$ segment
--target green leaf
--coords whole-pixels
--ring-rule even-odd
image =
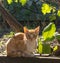
[[[10,4],[14,1],[11,0],[7,0],[8,4]]]
[[[50,37],[52,38],[48,38],[43,42],[47,42],[46,41],[48,42],[51,41],[55,39],[55,36]]]
[[[23,7],[27,2],[27,0],[20,0],[20,2],[22,5]]]
[[[57,14],[60,18],[60,8],[57,13]]]
[[[57,34],[56,37],[59,41],[60,39],[60,34]]]
[[[58,46],[55,46],[53,49],[53,51],[56,51],[58,48]]]
[[[49,16],[50,21],[56,20],[56,15],[51,14],[53,15]]]
[[[50,44],[43,44],[43,51],[42,49],[43,52],[41,53],[46,54],[50,54],[51,52]]]
[[[40,39],[38,39],[38,51],[41,55],[42,51],[43,48],[42,43]]]
[[[42,32],[42,35],[44,39],[45,40],[49,38],[52,38],[54,36],[56,29],[55,24],[53,23],[51,23],[47,25]]]
[[[18,0],[15,0],[15,2],[18,2]]]

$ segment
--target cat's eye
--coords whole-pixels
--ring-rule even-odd
[[[26,37],[29,38],[30,38],[30,34],[26,34]]]
[[[36,38],[37,36],[37,34],[33,33],[35,34],[31,33],[28,33],[30,34],[26,34],[26,37],[30,39],[31,38]]]

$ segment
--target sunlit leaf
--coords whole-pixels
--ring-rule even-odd
[[[15,2],[18,2],[18,0],[15,0]]]
[[[58,10],[57,14],[60,18],[60,10]]]
[[[53,49],[53,51],[56,51],[58,48],[58,46],[55,46]]]
[[[56,10],[56,7],[52,7],[53,14]]]
[[[52,8],[51,7],[49,4],[44,3],[43,5],[42,3],[42,7],[41,10],[43,14],[50,13]]]
[[[38,51],[41,55],[43,47],[42,44],[41,40],[39,38],[38,43]]]
[[[44,39],[45,40],[53,37],[55,33],[56,29],[55,24],[53,23],[51,23],[45,27],[42,33],[42,35]]]
[[[7,0],[8,4],[11,4],[12,2],[12,0]]]
[[[22,5],[23,7],[27,2],[27,0],[20,0],[20,2]]]

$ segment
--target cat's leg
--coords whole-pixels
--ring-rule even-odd
[[[7,41],[6,46],[6,48],[7,56],[14,57],[18,56],[17,55],[17,52],[15,47],[15,43],[13,42],[15,42],[13,38],[11,38]]]
[[[21,53],[17,51],[17,49],[11,46],[10,48],[8,45],[7,50],[7,56],[12,57],[20,57],[21,55]]]
[[[19,51],[17,51],[17,49],[13,47],[12,48],[10,47],[11,48],[7,47],[7,56],[14,57],[21,57],[22,55],[23,54]]]
[[[23,57],[34,57],[34,54],[23,54]]]
[[[18,50],[11,50],[7,52],[7,56],[14,57],[21,57],[22,55],[22,53],[17,51]]]
[[[33,53],[28,51],[24,51],[24,53],[22,53],[22,56],[25,57],[34,57],[34,54]]]
[[[7,56],[12,57],[16,57],[17,55],[16,51],[11,51],[11,50],[7,52]]]

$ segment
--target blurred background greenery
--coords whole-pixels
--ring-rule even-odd
[[[57,28],[60,27],[59,25],[60,25],[59,21],[60,19],[60,6],[59,1],[51,0],[2,0],[5,8],[8,10],[6,11],[9,11],[17,20],[18,21],[24,26],[27,26],[29,28],[33,28],[39,25],[41,26],[41,30],[48,24],[50,24],[48,23],[52,21],[56,24]],[[3,20],[1,14],[0,15],[0,22],[4,21]],[[5,25],[5,26],[9,27],[7,25],[9,24]]]

